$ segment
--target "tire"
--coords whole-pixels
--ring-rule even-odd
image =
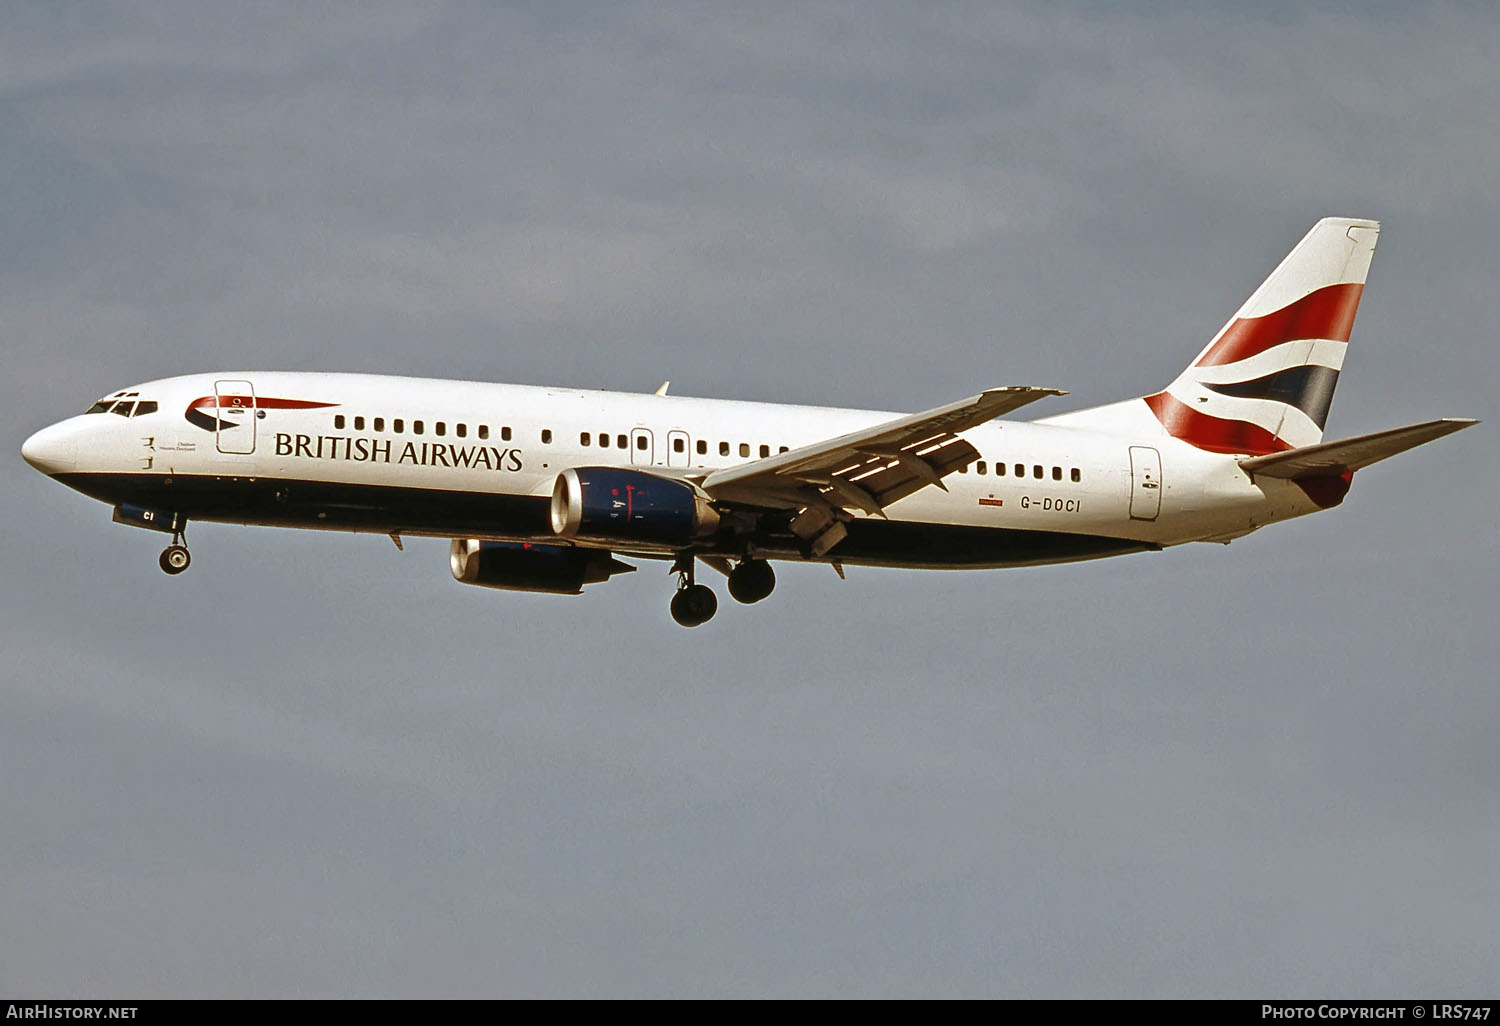
[[[673,619],[682,626],[691,628],[701,625],[713,617],[717,610],[717,598],[712,590],[704,585],[693,585],[678,591],[671,601],[670,609]]]
[[[769,563],[763,560],[746,560],[734,568],[728,575],[728,589],[730,594],[736,601],[746,604],[758,602],[769,596],[774,589],[776,580],[774,571]]]
[[[178,545],[173,545],[162,551],[159,560],[159,565],[164,572],[174,576],[183,572],[189,567],[191,560],[190,554],[186,547]]]

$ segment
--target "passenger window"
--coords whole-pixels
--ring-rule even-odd
[[[598,436],[598,443],[601,448],[608,448],[610,444],[610,437],[607,433],[601,432]]]
[[[364,416],[356,416],[354,419],[354,426],[355,430],[364,430]]]
[[[748,443],[742,443],[739,444],[739,453],[741,457],[749,457],[750,453],[750,447]]]
[[[590,435],[587,431],[580,434],[580,445],[586,447],[590,445]]]
[[[552,431],[549,429],[543,429],[541,432],[540,439],[543,444],[550,444],[552,440]]]
[[[617,443],[617,448],[624,449],[629,449],[628,437],[624,434],[618,434],[616,439]]]
[[[393,419],[393,433],[404,433],[405,425],[404,420],[400,418]]]
[[[785,453],[789,451],[789,448],[786,445],[780,446],[778,452],[781,453]]]
[[[384,418],[376,417],[373,421],[373,429],[377,432],[383,432],[385,428],[384,425]]]
[[[511,427],[507,426],[503,426],[501,429],[501,439],[504,441],[510,441],[512,437]]]
[[[1072,468],[1071,473],[1071,481],[1076,483],[1081,481],[1081,471],[1077,468]]]
[[[478,429],[478,438],[482,440],[487,440],[489,437],[489,429],[488,425],[480,425]]]
[[[976,464],[976,474],[981,475],[986,475],[987,471],[987,466],[985,461],[978,461]]]
[[[1025,467],[1021,464],[1014,464],[1014,476],[1022,479],[1025,475]]]
[[[436,422],[435,427],[435,434],[439,436],[446,436],[446,426],[445,422]]]
[[[730,453],[730,444],[726,441],[721,441],[719,444],[719,454],[722,456],[728,456]]]
[[[417,435],[420,435],[424,433],[424,422],[421,420],[414,420],[412,424],[412,432]]]
[[[341,414],[339,415],[335,415],[334,420],[334,426],[336,430],[342,430],[345,426],[345,416]]]
[[[1055,465],[1052,469],[1052,479],[1055,481],[1062,481],[1062,468]]]
[[[1038,479],[1042,479],[1044,476],[1044,468],[1040,465],[1034,465],[1033,468],[1034,476]]]
[[[462,438],[467,437],[467,428],[466,424],[461,423],[456,425],[455,430],[457,437]]]
[[[636,438],[636,448],[639,450],[645,450],[648,446],[648,438],[644,433]]]
[[[761,458],[767,458],[770,454],[770,449],[769,445],[762,444],[759,449],[759,454]]]
[[[698,455],[706,455],[708,450],[707,442],[701,439],[696,442],[696,451]]]
[[[158,403],[154,401],[141,401],[137,405],[133,416],[141,416],[157,412],[158,407]]]
[[[673,452],[682,453],[686,450],[685,440],[681,437],[676,437],[673,441]]]
[[[1006,474],[1007,465],[1002,462],[997,462],[995,465],[995,472],[996,476],[1005,476]]]

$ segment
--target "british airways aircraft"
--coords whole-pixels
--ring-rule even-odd
[[[1181,375],[1155,394],[1029,422],[997,420],[1059,389],[1005,386],[913,415],[689,398],[540,387],[348,374],[231,372],[176,377],[129,386],[27,439],[21,453],[34,468],[114,508],[115,521],[172,535],[159,563],[169,575],[188,569],[185,529],[192,520],[379,533],[449,538],[451,573],[463,583],[510,590],[569,594],[635,568],[619,557],[670,561],[679,581],[669,609],[679,625],[700,626],[717,612],[716,594],[694,577],[698,563],[725,574],[730,595],[746,604],[766,598],[775,586],[774,560],[912,568],[1001,568],[1093,559],[1197,541],[1230,542],[1265,525],[1339,505],[1356,470],[1477,422],[1453,417],[1325,443],[1321,438],[1380,226],[1372,220],[1320,220]]]

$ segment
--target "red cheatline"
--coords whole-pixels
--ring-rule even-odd
[[[339,405],[335,403],[266,397],[261,397],[230,395],[217,396],[209,395],[194,400],[189,407],[193,409],[205,409],[232,408],[237,405],[241,408],[248,408],[297,410],[324,408]]]

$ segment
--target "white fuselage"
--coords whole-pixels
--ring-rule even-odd
[[[156,408],[127,418],[107,411],[70,418],[32,437],[26,457],[53,476],[103,501],[178,512],[190,519],[507,541],[556,542],[545,513],[559,472],[576,467],[629,467],[671,477],[693,478],[891,420],[891,413],[640,394],[351,374],[240,372],[177,377],[145,383],[121,392]],[[884,517],[855,512],[850,540],[822,557],[824,561],[912,567],[991,567],[1067,561],[1202,540],[1228,540],[1268,523],[1320,509],[1293,481],[1251,479],[1231,456],[1204,451],[1171,437],[1138,399],[1094,425],[1086,413],[1029,423],[994,421],[962,432],[980,454],[978,462],[887,507]],[[754,552],[769,558],[808,559],[788,537],[751,537]],[[255,399],[236,410],[230,396]]]

